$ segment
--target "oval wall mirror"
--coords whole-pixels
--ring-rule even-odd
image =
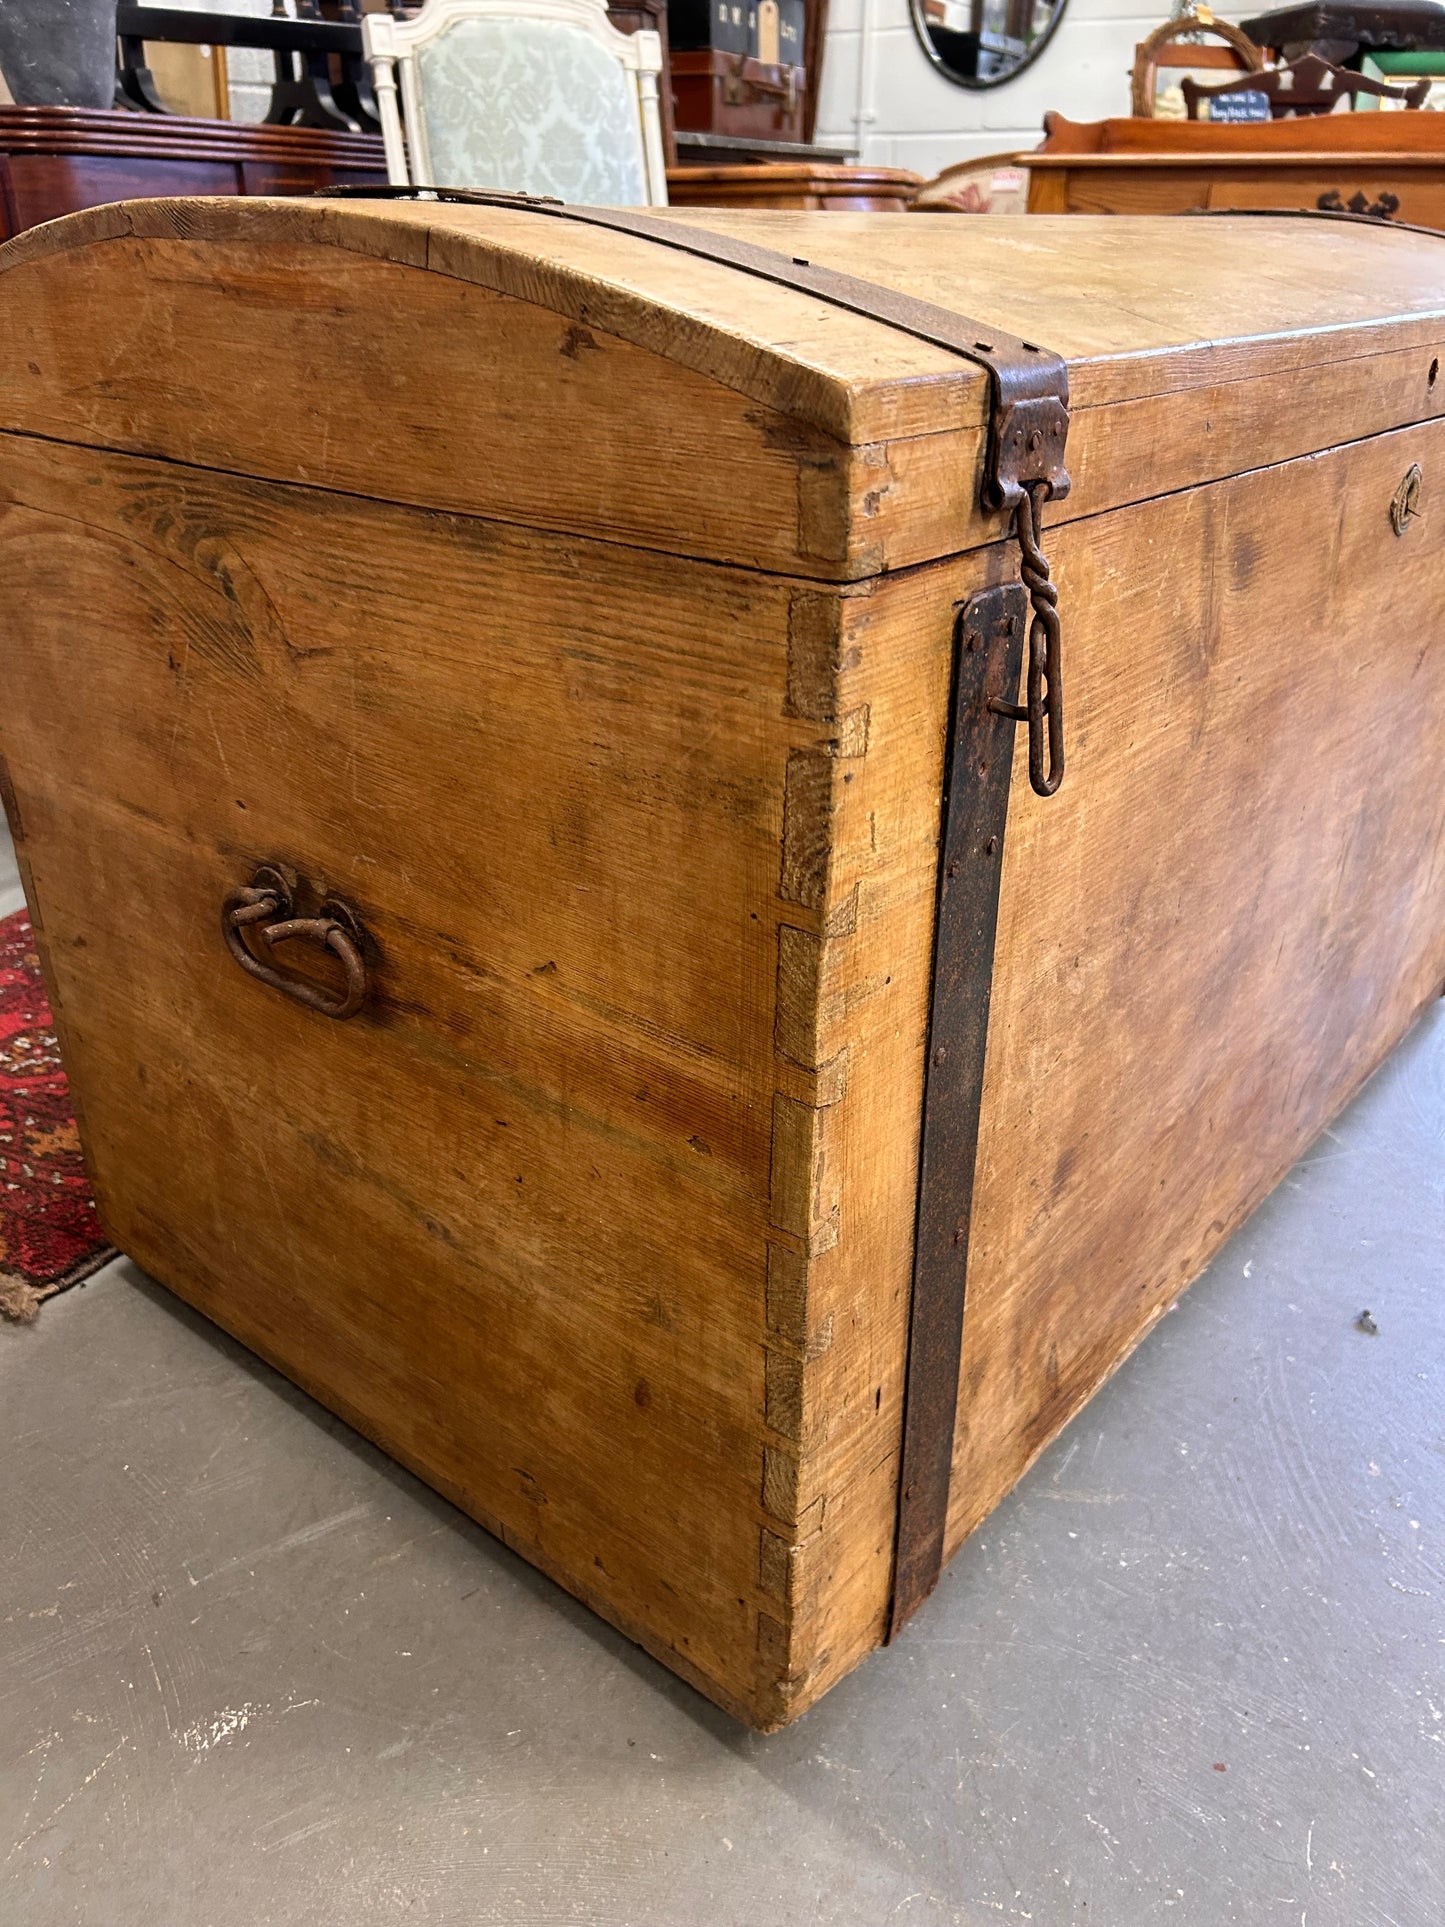
[[[1064,12],[1066,0],[909,0],[914,30],[931,64],[948,80],[965,88],[982,89],[1004,84],[1040,55]]]

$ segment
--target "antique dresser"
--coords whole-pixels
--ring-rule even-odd
[[[0,251],[0,591],[5,787],[104,1221],[119,1246],[725,1707],[763,1729],[789,1721],[909,1618],[951,1554],[1380,1061],[1445,979],[1445,241],[1368,223],[1305,218],[938,221],[800,213],[612,213],[520,204],[212,201],[108,206],[29,233]]]
[[[1433,112],[1357,111],[1304,115],[1254,124],[1125,117],[1077,124],[1058,114],[1045,115],[1045,141],[1015,159],[1029,173],[1028,206],[1034,213],[1159,214],[1195,210],[1349,210],[1445,230],[1445,115]]]

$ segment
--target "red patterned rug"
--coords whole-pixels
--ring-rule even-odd
[[[21,911],[0,921],[0,1313],[18,1320],[33,1320],[43,1300],[87,1278],[114,1255],[101,1230],[80,1152],[78,1135],[27,912]]]

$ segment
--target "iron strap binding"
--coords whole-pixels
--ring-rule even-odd
[[[715,262],[806,294],[955,353],[985,369],[991,386],[991,409],[981,497],[987,510],[1013,512],[1013,531],[1022,552],[1020,573],[1032,603],[1026,704],[994,705],[999,713],[1029,724],[1029,782],[1041,797],[1056,793],[1064,773],[1063,706],[1058,592],[1040,544],[1042,505],[1067,495],[1071,483],[1064,461],[1069,418],[1068,371],[1062,357],[1045,348],[910,294],[742,240],[640,210],[577,206],[549,197],[518,193],[409,186],[320,189],[314,198],[432,200],[534,213],[609,229]]]

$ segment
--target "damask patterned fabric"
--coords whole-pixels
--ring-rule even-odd
[[[475,189],[492,188],[555,196],[577,203],[619,206],[647,204],[640,118],[634,80],[596,39],[565,22],[514,18],[463,21],[418,52],[419,81],[430,151],[432,185]]]

